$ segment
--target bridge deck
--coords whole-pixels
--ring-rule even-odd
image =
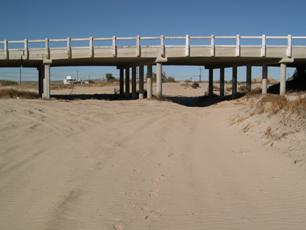
[[[143,64],[154,64],[157,57],[161,56],[167,58],[163,64],[170,65],[207,65],[216,67],[221,66],[244,65],[248,64],[257,65],[277,65],[280,60],[284,58],[291,58],[288,64],[292,66],[298,65],[306,63],[306,45],[295,45],[295,41],[306,41],[306,37],[298,36],[238,36],[191,36],[187,35],[185,36],[135,37],[91,38],[30,40],[10,41],[5,40],[0,43],[0,66],[3,67],[8,66],[13,67],[22,65],[26,67],[37,67],[41,65],[44,60],[48,59],[52,60],[52,66],[96,65],[120,65]],[[111,44],[103,46],[95,45],[100,41],[111,41]],[[267,44],[268,40],[281,41],[280,45],[271,45]],[[202,43],[192,46],[191,41],[201,39]],[[151,45],[147,41],[157,40],[159,44]],[[80,43],[81,41],[83,46],[73,46],[72,42]],[[125,40],[129,45],[121,45],[117,43]],[[222,39],[223,43],[217,44],[218,39]],[[177,40],[184,44],[177,45]],[[259,39],[260,43],[254,41],[254,39]],[[247,41],[246,44],[241,44],[242,41]],[[131,41],[136,44],[131,46]],[[208,39],[210,44],[206,44]]]

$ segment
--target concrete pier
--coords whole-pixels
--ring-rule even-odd
[[[38,93],[41,98],[43,94],[43,87],[44,71],[44,66],[41,66],[37,68],[38,70]]]
[[[144,65],[140,65],[139,68],[139,99],[143,99],[144,97]]]
[[[120,95],[123,95],[124,93],[124,68],[120,67],[119,72],[120,70],[120,77],[119,81],[120,83],[119,82],[120,86]]]
[[[220,97],[223,98],[224,96],[224,81],[225,83],[224,76],[225,70],[224,68],[220,68]]]
[[[287,69],[287,65],[285,63],[281,63],[280,66],[280,95],[285,95],[286,91],[286,79]]]
[[[130,69],[131,68],[127,67],[125,69],[125,96],[128,98],[130,95]]]
[[[152,65],[148,65],[147,68],[147,98],[150,99],[152,98]]]
[[[211,68],[209,68],[209,77],[208,90],[208,94],[209,96],[213,96],[213,69]]]
[[[262,68],[262,95],[266,95],[267,94],[268,74],[268,66],[264,65]]]
[[[252,67],[251,65],[247,65],[246,70],[246,86],[247,92],[251,92],[252,80]]]
[[[236,98],[237,96],[237,66],[234,66],[232,69],[232,98]]]
[[[48,63],[43,65],[44,72],[43,85],[43,91],[42,98],[45,99],[50,99],[50,64]]]
[[[137,71],[136,66],[133,66],[132,69],[132,98],[135,99],[136,99],[137,95],[136,88],[137,83],[136,85],[136,73]]]
[[[156,63],[156,97],[160,99],[161,97],[162,99],[162,63]]]

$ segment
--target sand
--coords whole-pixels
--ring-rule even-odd
[[[91,229],[236,229],[306,229],[306,174],[305,167],[294,163],[289,155],[279,154],[278,150],[264,144],[258,132],[247,134],[243,131],[241,125],[233,124],[233,119],[245,105],[236,101],[228,101],[205,107],[188,107],[167,101],[145,100],[121,101],[88,100],[56,101],[1,99],[0,107],[0,229]],[[164,88],[166,92],[175,92],[179,95],[187,95],[186,90],[178,84],[173,85],[167,84]],[[203,88],[192,91],[193,96],[203,92]],[[284,151],[287,146],[281,145]]]

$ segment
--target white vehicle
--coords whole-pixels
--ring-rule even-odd
[[[68,85],[76,83],[78,81],[75,79],[71,77],[73,76],[66,76],[64,80],[63,79],[63,84],[66,85]]]

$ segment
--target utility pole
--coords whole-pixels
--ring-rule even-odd
[[[200,68],[199,81],[199,83],[201,83],[202,73],[202,68]]]

